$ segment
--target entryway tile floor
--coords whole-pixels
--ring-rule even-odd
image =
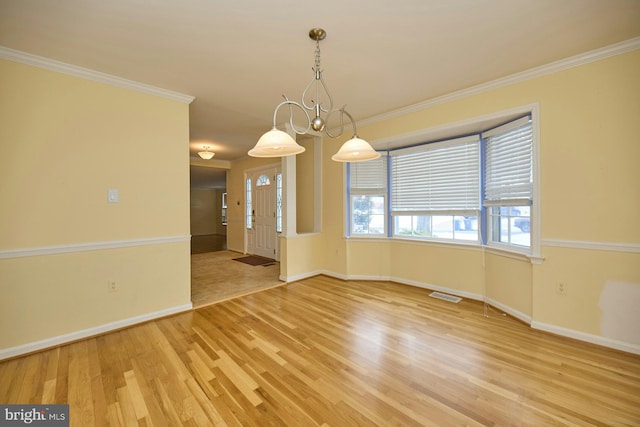
[[[279,280],[280,268],[279,262],[266,266],[254,266],[235,261],[232,259],[245,256],[241,253],[228,250],[218,251],[191,255],[191,298],[194,308],[201,307],[285,284],[285,282]]]

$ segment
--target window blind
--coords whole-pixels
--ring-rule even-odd
[[[486,140],[485,202],[485,206],[531,204],[533,176],[532,167],[532,125],[529,117],[524,117],[482,134]]]
[[[383,155],[379,158],[371,161],[350,163],[350,185],[351,193],[360,194],[377,194],[386,193],[387,185],[387,156]]]
[[[392,215],[421,214],[432,214],[442,212],[477,211],[480,206],[480,152],[479,135],[445,141],[397,150],[390,153],[392,157]]]

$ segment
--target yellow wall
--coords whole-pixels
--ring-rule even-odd
[[[359,127],[359,136],[371,141],[463,122],[528,105],[538,105],[540,114],[539,190],[541,254],[544,260],[541,264],[500,252],[398,240],[345,239],[345,177],[343,164],[331,161],[330,157],[348,137],[323,140],[322,147],[322,234],[282,239],[282,273],[285,278],[296,278],[322,271],[343,278],[384,278],[442,289],[470,297],[487,298],[533,324],[557,332],[582,337],[586,336],[622,342],[640,348],[640,338],[628,325],[640,324],[639,315],[629,302],[640,299],[640,274],[638,249],[640,234],[637,219],[640,208],[640,169],[635,164],[639,158],[640,110],[640,51],[631,52],[479,93]],[[310,182],[309,171],[299,168],[298,184]],[[557,295],[557,283],[566,284],[567,295]],[[257,163],[235,163],[233,167],[254,168]],[[237,213],[240,224],[244,213],[239,208]],[[239,190],[244,191],[240,179]]]
[[[0,350],[103,325],[111,322],[190,305],[188,111],[187,104],[0,59],[0,241],[0,294]],[[63,246],[73,248],[71,253],[14,258],[16,250]],[[116,248],[87,250],[81,246],[116,241]],[[107,189],[119,189],[119,203],[107,203]],[[108,281],[116,281],[118,292],[108,292]],[[118,247],[118,242],[137,242],[135,247]],[[178,241],[165,241],[177,237]]]
[[[534,269],[533,308],[533,317],[535,321],[545,324],[602,336],[609,339],[631,343],[636,345],[640,345],[640,316],[638,308],[640,301],[640,254],[636,253],[548,246],[544,248],[545,262]],[[561,282],[565,287],[567,295],[558,295],[558,286]],[[610,304],[605,301],[611,297],[610,291],[615,292],[615,304]],[[620,288],[614,285],[622,283],[628,285]],[[624,332],[624,341],[619,335]]]
[[[331,156],[337,152],[342,144],[351,136],[347,131],[343,136],[337,139],[326,138],[322,140],[322,203],[323,208],[322,217],[322,244],[316,251],[323,255],[324,269],[333,272],[342,277],[348,275],[350,261],[355,260],[353,250],[349,250],[345,236],[345,186],[346,181],[345,164],[331,160]],[[372,271],[364,275],[377,275],[377,271]],[[360,271],[356,265],[356,271]]]
[[[7,259],[0,261],[0,291],[3,296],[0,300],[0,349],[22,345],[101,326],[190,303],[190,278],[189,241],[179,243],[155,245]],[[112,279],[117,285],[116,292],[108,292],[108,283]]]
[[[287,281],[292,281],[307,277],[310,273],[317,274],[322,272],[323,260],[322,242],[320,234],[315,233],[313,234],[301,234],[293,237],[283,238],[280,239],[281,251],[281,277]]]
[[[306,151],[296,156],[296,228],[297,233],[309,233],[314,232],[314,219],[316,214],[315,210],[314,187],[314,144],[313,139],[309,138],[299,139],[296,141],[305,148]]]
[[[639,160],[640,108],[640,50],[537,79],[532,88],[541,100],[542,176],[543,237],[577,240],[615,242],[640,242],[640,228],[637,224],[640,211],[640,175]]]
[[[374,241],[354,240],[348,242],[346,249],[346,259],[348,259],[348,269],[346,273],[350,277],[361,277],[371,280],[386,279],[390,278],[392,274],[391,270],[393,263],[393,253],[391,252],[392,242],[384,239]],[[337,249],[332,252],[328,252],[327,256],[340,256],[339,249]]]
[[[485,254],[485,295],[489,301],[500,303],[500,307],[507,307],[519,314],[518,317],[530,320],[532,317],[532,266],[530,262],[512,258],[505,256],[489,252]]]
[[[603,339],[621,340],[605,330],[628,329],[629,324],[640,324],[640,310],[623,319],[612,317],[614,308],[603,314],[601,307],[604,288],[610,293],[623,292],[626,300],[638,301],[640,297],[640,268],[638,216],[640,212],[640,169],[637,165],[640,154],[640,120],[640,50],[623,54],[459,99],[358,128],[360,137],[371,141],[468,120],[527,105],[538,104],[540,112],[540,163],[541,251],[545,260],[540,266],[522,257],[510,257],[494,252],[485,253],[428,244],[351,240],[344,239],[344,181],[343,166],[328,159],[344,140],[323,140],[323,239],[307,250],[323,253],[324,269],[342,277],[388,277],[394,280],[423,283],[460,292],[486,296],[537,324]],[[622,341],[640,349],[640,334],[628,333]],[[556,294],[558,282],[568,283],[568,293],[564,297]],[[596,250],[609,243],[630,245],[621,249]],[[581,241],[592,249],[571,248]]]

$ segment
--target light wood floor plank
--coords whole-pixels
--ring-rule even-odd
[[[0,363],[0,403],[70,403],[71,426],[147,426],[370,426],[517,425],[640,426],[640,357],[536,331],[513,318],[491,311],[487,318],[481,303],[465,300],[457,304],[428,298],[428,290],[386,282],[350,282],[319,276],[46,351]]]

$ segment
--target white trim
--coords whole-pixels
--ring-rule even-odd
[[[589,241],[563,240],[564,239],[542,239],[542,245],[545,246],[580,249],[606,251],[636,253],[640,253],[640,244],[634,243],[599,242]]]
[[[362,127],[405,115],[450,102],[529,80],[583,65],[632,51],[640,48],[640,36],[622,42],[554,62],[485,83],[428,100],[402,108],[358,121],[358,126]]]
[[[387,238],[391,244],[416,245],[426,245],[433,247],[464,250],[477,251],[483,251],[484,247],[478,242],[471,243],[460,240],[461,241],[448,241],[444,240],[440,241],[433,239],[426,239],[402,237],[396,237]]]
[[[531,223],[530,236],[531,252],[528,256],[532,264],[542,264],[543,260],[540,243],[541,239],[542,221],[541,209],[543,196],[540,183],[541,181],[541,152],[540,154],[541,141],[540,122],[541,124],[540,107],[538,103],[534,103],[531,110],[532,124],[532,164],[533,172],[532,205],[530,209],[530,225]]]
[[[482,295],[451,288],[430,284],[420,282],[406,279],[399,278],[391,276],[388,280],[398,283],[402,284],[421,288],[434,291],[437,291],[473,300],[482,301],[483,299]],[[350,278],[354,278],[358,276],[350,276]],[[376,279],[379,280],[384,280],[382,279]]]
[[[421,288],[433,291],[438,291],[452,295],[474,300],[482,301],[483,297],[479,294],[463,291],[456,289],[424,283],[420,282],[391,276],[357,275],[346,275],[327,270],[318,270],[290,277],[280,276],[280,280],[290,283],[319,275],[324,275],[342,280],[380,281],[389,281],[397,283]]]
[[[280,275],[278,279],[287,283],[290,283],[302,280],[308,278],[320,275],[324,275],[336,278],[342,280],[348,280],[347,276],[341,274],[326,270],[317,270],[309,272],[300,274],[299,275],[291,276]]]
[[[397,147],[423,143],[428,140],[455,137],[462,133],[481,133],[481,129],[489,126],[496,121],[502,121],[519,116],[527,114],[532,114],[532,120],[539,120],[539,103],[536,102],[496,112],[457,121],[420,129],[404,133],[371,140],[368,142],[381,150],[386,150],[385,146],[392,143]],[[533,115],[535,110],[535,118]]]
[[[0,360],[22,355],[52,347],[95,336],[126,327],[190,310],[193,308],[191,303],[177,306],[133,317],[78,331],[38,341],[0,350]]]
[[[532,320],[531,316],[527,315],[504,304],[494,299],[485,297],[484,302],[489,305],[493,306],[519,320],[527,324],[531,326]]]
[[[27,248],[4,250],[0,251],[0,259],[5,259],[37,256],[92,251],[97,250],[114,249],[141,246],[185,242],[190,241],[191,237],[188,235],[173,236],[125,240],[97,242],[41,247]]]
[[[485,252],[487,253],[521,261],[531,261],[532,256],[527,254],[514,251],[506,248],[491,246],[485,246]],[[532,258],[539,259],[534,257]]]
[[[640,355],[640,345],[619,341],[604,337],[586,333],[545,323],[536,321],[531,322],[531,328],[574,339],[622,351]]]
[[[389,276],[350,275],[346,275],[326,270],[316,270],[316,271],[305,273],[291,277],[280,276],[280,280],[290,283],[319,275],[324,275],[342,280],[387,281],[418,287],[430,290],[438,291],[465,298],[484,302],[506,313],[530,326],[531,328],[573,339],[594,344],[605,347],[640,355],[640,345],[615,340],[608,338],[582,332],[545,323],[532,320],[532,317],[508,306],[494,299],[482,296],[482,295],[445,287]]]
[[[309,232],[307,233],[300,233],[292,236],[288,236],[280,235],[281,238],[283,238],[287,240],[296,239],[302,238],[302,239],[311,237],[316,236],[320,236],[321,234],[322,233],[314,232]]]
[[[244,250],[240,248],[231,247],[227,247],[227,250],[230,251],[236,252],[242,254],[247,254],[247,252],[244,252]]]
[[[0,59],[4,59],[44,69],[111,85],[122,88],[136,91],[184,103],[189,104],[195,99],[195,97],[119,77],[100,72],[51,59],[0,46]]]

